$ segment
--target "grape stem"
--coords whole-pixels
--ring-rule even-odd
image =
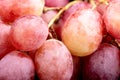
[[[90,0],[90,4],[92,5],[92,9],[95,9],[97,5],[96,4],[94,0]]]
[[[74,4],[79,2],[81,1],[76,0],[78,1],[73,1],[67,4],[65,7],[61,8],[56,8],[58,7],[54,8],[55,7],[51,8],[46,7],[45,6],[44,11],[53,10],[59,10],[59,11],[50,21],[48,25],[49,31],[50,29],[49,33],[49,37],[52,38],[56,38],[57,40],[57,36],[52,26],[56,20],[58,20],[62,13]]]
[[[98,6],[97,5],[101,4],[105,4],[108,5],[108,0],[99,0],[97,4],[95,1],[96,0],[89,0],[91,5],[93,6],[92,9],[94,9]]]
[[[52,33],[49,31],[49,34],[48,34],[51,39],[53,39]]]
[[[48,28],[50,28],[54,23],[58,18],[59,20],[60,15],[66,10],[74,4],[79,2],[81,1],[73,1],[69,3],[67,5],[61,9],[60,10],[51,20],[48,25]]]
[[[104,3],[104,4],[108,5],[108,0],[99,0],[100,3]]]
[[[119,50],[120,48],[120,44],[115,38],[115,42],[117,43]]]
[[[46,12],[50,10],[58,10],[58,12],[61,8],[62,10],[62,7],[47,7],[45,6],[43,10],[43,12]]]

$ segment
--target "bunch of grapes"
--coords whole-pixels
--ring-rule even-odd
[[[0,80],[119,80],[120,78],[120,29],[119,25],[120,17],[120,9],[119,11],[120,4],[119,0],[0,0]]]

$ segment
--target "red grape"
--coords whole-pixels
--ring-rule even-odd
[[[91,8],[91,5],[89,3],[85,2],[78,2],[74,4],[70,7],[62,14],[62,18],[61,18],[64,23],[66,21],[70,15],[74,14],[75,11],[79,9],[79,10],[82,9],[80,10],[84,9]]]
[[[43,10],[44,4],[44,0],[0,0],[0,15],[3,21],[8,22],[12,22],[17,18],[21,16],[28,15],[41,15]]]
[[[35,71],[34,64],[29,56],[28,56],[24,53],[17,51],[13,51],[9,53],[0,60],[0,80],[34,80]]]
[[[0,22],[0,59],[9,52],[15,49],[10,42],[9,37],[10,30],[11,26],[9,25],[3,24],[5,23]]]
[[[30,51],[38,49],[43,43],[47,38],[48,34],[48,27],[44,20],[42,18],[34,15],[27,15],[29,16],[24,16],[19,18],[16,20],[15,21],[12,25],[10,33],[10,38],[11,42],[17,49],[25,51]]]
[[[50,10],[42,14],[42,16],[43,20],[47,22],[48,24],[52,18],[57,14],[57,11],[53,10]]]
[[[104,13],[104,21],[106,25],[107,32],[115,38],[118,39],[120,39],[120,34],[119,36],[120,32],[120,26],[119,28],[120,24],[119,22],[120,20],[120,8],[119,10],[120,6],[120,2],[111,2],[108,6]]]
[[[71,14],[72,16],[72,12],[73,13],[78,9],[82,9],[80,10],[87,8],[91,7],[89,6],[91,5],[85,2],[78,2],[74,4],[65,11],[61,16],[57,24],[54,25],[54,29],[57,35],[59,40],[61,40],[61,34],[62,28],[66,22],[66,21],[70,16]]]
[[[86,56],[91,54],[97,49],[101,42],[102,38],[102,28],[103,30],[102,24],[102,20],[100,15],[97,11],[90,8],[87,8],[83,9],[79,9],[74,12],[67,20],[62,28],[62,40],[65,45],[66,45],[73,55],[80,56]]]
[[[35,60],[36,70],[40,79],[43,80],[70,80],[71,77],[73,72],[73,64],[72,57],[70,53],[63,43],[57,40],[53,39],[49,39],[48,41],[47,39],[45,43],[44,41],[44,43],[37,52],[35,56]]]
[[[83,80],[118,80],[118,78],[120,74],[120,56],[119,52],[120,53],[118,48],[117,47],[107,43],[102,43],[104,44],[101,44],[99,48],[91,55],[84,58],[83,71]]]

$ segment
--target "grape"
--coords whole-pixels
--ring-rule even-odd
[[[37,52],[35,56],[35,60],[36,70],[40,79],[43,80],[70,80],[71,76],[72,76],[73,68],[73,64],[72,57],[70,53],[63,43],[57,40],[53,39],[49,39],[48,41],[47,39],[45,43],[44,41],[44,43]]]
[[[11,26],[9,25],[7,25],[2,22],[0,22],[0,59],[4,56],[9,52],[15,49],[10,42],[9,37],[10,30]]]
[[[75,13],[71,15],[67,20],[62,28],[62,35],[61,35],[63,43],[64,43],[71,52],[73,55],[78,56],[86,56],[91,54],[97,49],[101,42],[102,38],[102,31],[103,27],[102,26],[102,20],[100,15],[97,11],[90,8],[87,8],[83,9],[79,9],[74,12]]]
[[[38,49],[43,43],[47,38],[48,34],[48,28],[47,23],[44,22],[42,18],[34,15],[29,15],[21,17],[16,20],[15,21],[12,25],[10,32],[10,38],[11,42],[14,46],[16,48],[19,50],[26,51],[30,51]]]
[[[1,59],[0,64],[0,80],[33,80],[34,78],[35,69],[34,64],[29,56],[28,56],[24,53],[17,51],[13,51],[9,53]]]
[[[57,11],[54,10],[50,10],[48,11],[43,14],[42,14],[41,18],[42,16],[43,20],[47,22],[48,24],[52,18],[57,14]]]
[[[70,16],[71,14],[72,16],[72,12],[73,13],[78,9],[82,9],[89,8],[91,6],[87,3],[85,2],[78,2],[74,4],[65,11],[61,16],[58,22],[58,23],[53,26],[55,31],[57,35],[59,40],[61,40],[61,34],[62,28],[67,20]]]
[[[3,21],[8,22],[12,22],[16,19],[21,16],[28,15],[41,15],[43,11],[44,4],[44,0],[0,0],[0,15]]]
[[[119,66],[120,62],[120,58],[119,49],[115,46],[114,46],[111,44],[106,43],[102,43],[98,49],[91,55],[84,58],[83,71],[83,80],[118,80],[118,79],[120,72],[120,64]]]
[[[91,8],[91,5],[89,3],[85,2],[78,2],[74,4],[65,11],[62,15],[62,21],[65,22],[68,18],[70,15],[74,14],[75,11],[79,9],[79,10],[82,9],[80,10],[84,9]]]
[[[68,0],[53,0],[55,1],[51,0],[45,0],[45,6],[52,7],[63,7],[70,1]]]
[[[115,38],[118,39],[120,39],[120,34],[119,36],[120,32],[120,26],[119,28],[120,24],[119,22],[120,20],[120,9],[119,11],[120,6],[120,2],[111,2],[108,6],[104,13],[104,18],[103,16],[104,20],[104,21],[106,25],[107,32]]]

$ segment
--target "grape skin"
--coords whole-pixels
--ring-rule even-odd
[[[10,32],[10,40],[12,44],[13,44],[16,49],[24,51],[30,51],[38,49],[43,43],[47,38],[48,34],[48,28],[47,24],[41,17],[33,15],[27,15],[29,16],[24,16],[17,19],[15,21],[12,25]]]
[[[120,2],[113,2],[109,3],[109,4],[107,8],[104,13],[104,16],[103,16],[106,27],[108,33],[114,37],[114,38],[119,39],[120,39],[120,34],[119,36],[120,32],[120,26],[119,28],[120,24],[119,22],[120,20],[120,12],[119,8],[120,6]]]
[[[57,14],[57,11],[53,10],[49,10],[51,11],[48,11],[42,14],[42,16],[41,16],[45,22],[46,21],[48,24],[52,18]]]
[[[49,39],[48,41],[47,39],[45,43],[44,41],[44,43],[40,48],[38,51],[35,56],[35,62],[36,70],[40,79],[43,80],[70,80],[71,77],[73,72],[73,64],[72,57],[70,53],[63,43],[57,40],[53,39]]]
[[[65,11],[61,16],[58,22],[58,23],[53,26],[59,40],[61,40],[61,34],[62,28],[66,22],[67,20],[72,14],[73,13],[78,9],[82,9],[81,10],[86,8],[90,8],[91,7],[90,4],[89,4],[85,2],[79,2],[74,4],[66,10]]]
[[[63,7],[70,1],[68,0],[53,0],[55,1],[51,0],[45,0],[45,6],[52,7]]]
[[[86,80],[118,80],[118,78],[120,74],[120,64],[119,66],[120,62],[120,56],[119,52],[120,53],[118,48],[117,47],[112,45],[113,44],[103,43],[102,43],[97,50],[98,51],[95,51],[92,55],[85,57],[84,56],[83,67],[83,74],[82,72],[83,76],[83,79]]]
[[[6,24],[4,24],[1,20],[0,25],[0,59],[4,56],[9,52],[15,49],[11,43],[9,39],[9,35],[11,26]]]
[[[103,30],[102,24],[102,20],[100,14],[95,10],[90,9],[92,8],[88,9],[90,8],[86,9],[80,9],[79,11],[79,9],[72,14],[67,20],[62,28],[62,37],[61,35],[63,43],[66,45],[73,55],[78,56],[86,56],[91,54],[97,49],[101,42],[102,38],[102,28]]]
[[[13,51],[11,52],[10,52],[4,57],[0,60],[0,80],[34,80],[34,79],[35,71],[34,73],[35,69],[34,64],[32,60],[29,56],[24,53],[17,51]]]
[[[26,15],[41,15],[43,11],[44,4],[45,4],[44,0],[0,0],[0,15],[2,20],[7,23],[12,22],[19,17]]]

